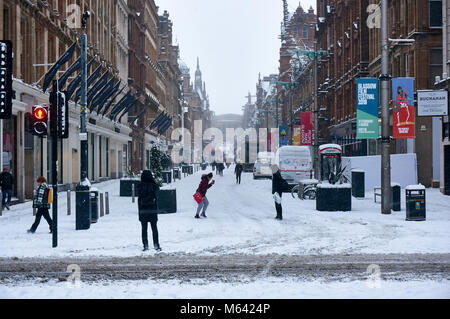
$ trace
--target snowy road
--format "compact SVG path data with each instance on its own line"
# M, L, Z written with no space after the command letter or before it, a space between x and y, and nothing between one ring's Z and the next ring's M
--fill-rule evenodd
M365 200L352 199L352 212L316 212L315 201L302 201L287 194L283 197L283 221L276 221L270 180L252 180L252 174L243 174L242 185L236 185L232 167L225 171L224 177L215 176L216 183L207 193L210 204L207 214L209 218L197 220L193 218L196 206L192 196L199 183L201 171L176 182L178 213L169 215L160 215L158 225L163 251L167 253L187 253L200 255L253 254L327 255L336 254L382 254L386 253L405 254L450 253L450 196L444 196L436 189L427 189L427 220L422 222L405 222L405 197L402 189L402 211L386 215L380 214L380 203L373 203L373 194L367 191ZM109 191L111 199L111 214L103 217L87 231L75 231L74 194L72 194L72 216L66 216L66 194L59 194L59 243L56 249L51 248L51 237L44 219L35 235L25 234L33 222L31 203L14 206L12 211L5 211L0 220L0 257L79 257L83 256L126 257L153 255L152 251L143 254L141 250L140 227L137 214L137 203L131 203L131 198L119 197L119 181L115 180L95 185L102 192Z
M210 204L206 219L194 219L196 206L192 196L200 181L201 171L175 182L172 186L176 188L178 213L169 215L160 215L158 225L163 252L157 255L154 251L142 252L137 206L130 198L119 197L119 181L115 180L94 185L102 192L109 191L111 212L85 231L75 231L75 214L66 216L66 194L59 194L59 242L57 248L51 248L51 238L44 220L34 235L25 233L33 221L31 203L18 205L7 211L0 218L0 297L94 298L98 297L199 298L239 298L249 298L370 297L379 298L394 296L399 298L420 297L450 297L450 197L441 195L437 189L427 189L427 220L420 222L405 222L405 197L402 189L402 211L386 215L380 214L380 203L373 203L373 193L367 192L364 200L352 199L352 212L316 212L315 201L302 201L287 194L283 197L283 221L276 221L270 180L252 180L252 174L243 174L242 184L236 185L231 167L223 177L215 176L216 183L207 193ZM84 288L77 290L66 290L67 268L70 264L79 265ZM383 290L367 289L369 264L380 270ZM72 193L72 213L75 197Z
M428 254L350 255L317 255L311 256L271 255L244 255L202 256L183 254L166 254L162 253L155 256L143 257L113 258L80 258L46 259L30 258L22 259L0 258L0 283L5 283L28 280L53 280L66 281L69 275L67 271L69 265L78 265L80 272L80 279L85 282L94 282L124 280L176 280L187 281L197 279L212 279L224 282L239 282L244 278L259 279L269 277L294 277L301 280L307 280L320 279L329 281L354 280L367 280L372 273L371 269L376 265L381 279L386 280L408 281L412 278L416 280L444 280L450 284L448 276L450 272L450 254Z

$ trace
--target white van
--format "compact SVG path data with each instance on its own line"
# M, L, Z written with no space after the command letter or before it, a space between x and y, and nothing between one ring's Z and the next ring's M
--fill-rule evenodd
M311 179L313 176L313 165L310 146L282 146L276 153L275 160L275 164L279 165L281 175L290 185L294 185L298 184L302 180L307 179Z
M253 179L262 178L271 178L272 176L272 172L270 166L270 165L274 163L275 154L272 152L259 152L253 170Z

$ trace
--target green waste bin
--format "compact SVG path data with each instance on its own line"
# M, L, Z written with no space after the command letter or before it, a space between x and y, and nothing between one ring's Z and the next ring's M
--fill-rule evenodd
M405 188L406 198L406 220L411 221L422 221L426 220L426 203L425 196L426 194L424 185L410 185Z

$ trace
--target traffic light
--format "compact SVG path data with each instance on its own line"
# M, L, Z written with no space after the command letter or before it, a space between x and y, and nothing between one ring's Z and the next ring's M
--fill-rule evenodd
M32 107L32 134L41 137L47 136L48 134L48 107L46 106L37 105Z
M12 41L5 40L0 42L0 119L10 119L12 114L12 100L13 96L12 85L12 61L13 57L12 46Z

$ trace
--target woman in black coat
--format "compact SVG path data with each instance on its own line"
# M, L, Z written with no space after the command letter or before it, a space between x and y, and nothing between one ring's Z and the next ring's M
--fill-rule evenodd
M281 199L283 191L287 190L289 186L289 184L283 178L281 175L279 168L277 165L271 165L272 173L273 174L272 179L272 194L278 193ZM282 220L282 209L281 202L279 205L276 201L275 204L277 215L275 218L276 219Z
M157 195L159 190L159 186L156 183L152 175L151 171L145 170L142 174L139 189L138 205L139 211L139 220L142 226L142 239L144 247L144 251L148 250L148 223L150 223L152 229L153 239L154 249L160 252L161 248L159 244L157 224L158 219L157 215L158 211L157 204Z

